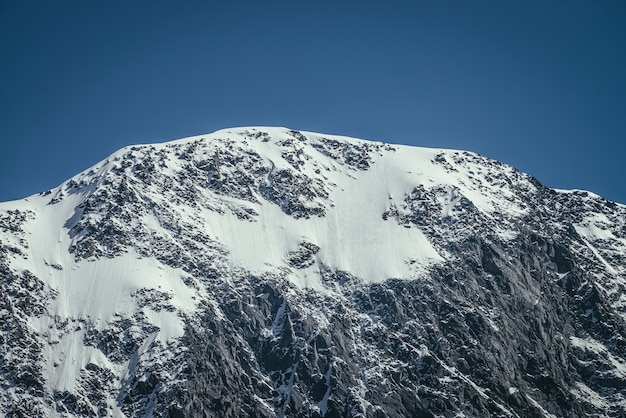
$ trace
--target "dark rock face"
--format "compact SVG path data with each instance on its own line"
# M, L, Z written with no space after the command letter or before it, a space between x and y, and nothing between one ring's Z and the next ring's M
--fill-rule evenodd
M253 129L240 131L210 143L200 139L126 149L108 162L112 168L105 173L94 170L41 197L53 208L77 198L64 226L71 243L68 250L73 263L98 263L133 254L176 272L198 306L186 311L170 289L128 285L133 308L117 312L103 324L95 317L64 317L52 310L62 288L37 271L14 267L30 263L28 222L36 218L35 212L11 209L0 213L0 408L5 416L319 417L443 417L466 416L523 417L622 417L626 415L626 207L583 192L557 193L512 168L468 152L434 152L430 165L460 179L456 184L417 183L382 209L376 222L424 235L444 260L429 266L426 274L372 282L322 262L324 250L313 234L300 233L277 268L259 273L231 263L229 248L210 234L206 213L222 215L245 225L264 222L265 202L291 222L324 221L335 207L336 171L355 177L373 171L383 155L399 153L388 145L344 140L291 131L276 135ZM48 377L61 366L47 357L70 334L94 357L79 368L73 384L58 388ZM300 288L290 277L316 268L322 289ZM184 324L182 336L163 341L156 337L169 324L160 317L176 318ZM73 266L44 260L49 275L64 274ZM264 154L270 145L283 162L278 166ZM491 212L476 200L479 195L493 197Z
M201 411L214 411L208 416L271 416L255 407L273 405L276 414L290 416L452 416L461 412L470 416L545 416L544 410L556 416L620 416L626 379L610 362L624 359L624 321L620 316L607 314L606 301L579 269L568 270L568 279L558 280L558 263L535 244L537 237L530 233L520 238L519 246L527 249L514 255L514 264L504 267L502 252L481 241L468 243L468 254L481 260L479 265L440 269L424 282L391 281L369 286L350 279L343 282L345 299L333 301L303 293L288 302L282 292L263 280L246 283L249 294L237 293L237 303L222 308L228 317L216 324L212 321L202 323L203 337L211 340L209 352L196 330L188 332L193 373L186 384L201 388L197 397L205 403L189 401L183 409L193 416ZM579 382L617 402L604 410L571 394ZM600 352L570 340L569 335L581 335L606 344ZM298 309L315 305L330 325L322 329L316 318ZM592 324L588 310L602 310L606 316ZM219 382L219 390L211 395L209 382ZM528 263L538 267L531 276L523 266ZM536 292L537 300L529 300L529 288ZM232 412L215 400L227 400ZM260 337L271 327L271 335Z

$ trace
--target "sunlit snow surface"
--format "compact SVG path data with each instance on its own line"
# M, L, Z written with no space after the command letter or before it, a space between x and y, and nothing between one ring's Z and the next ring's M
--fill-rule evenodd
M121 381L126 367L111 363L96 347L84 347L86 329L105 331L116 319L138 317L158 327L147 343L172 341L184 334L183 316L193 314L200 299L211 299L186 281L190 274L149 252L153 242L165 242L168 249L180 244L187 233L192 240L200 234L206 241L200 249L218 269L244 271L257 275L279 272L299 288L309 288L324 294L335 291L322 282L323 269L344 271L366 282L379 282L392 278L416 280L450 256L442 244L429 239L418 220L409 218L408 208L420 205L420 197L407 200L418 189L430 194L442 220L471 215L493 220L493 233L505 240L514 239L518 231L511 229L512 221L522 218L529 210L518 188L534 189L527 177L512 168L468 152L401 146L278 128L252 127L225 130L161 144L126 147L52 191L19 201L0 203L0 213L17 210L28 214L20 232L0 234L3 244L22 248L23 255L11 255L8 262L12 271L30 270L55 296L49 303L47 315L29 318L31 327L51 343L45 346L46 378L52 389L72 391L82 369L90 363L114 370ZM105 200L86 214L82 209L90 196L105 189L112 200L122 185L127 185L136 201L118 203L130 206L131 220L111 214L111 222L132 236L112 257L104 241L92 240L98 252L88 252L86 238L115 205ZM575 227L610 273L624 275L624 266L616 264L595 249L594 243L611 240L614 246L626 247L626 241L607 229L608 220L598 213L582 219ZM300 182L291 196L282 196L283 183L272 186L269 179L287 173ZM157 309L139 297L147 289L165 300L169 309ZM302 265L295 265L293 259L304 246L317 249L302 255ZM155 162L153 170L137 169L148 154ZM64 333L56 332L52 324L68 320ZM87 255L80 258L76 249L83 245ZM392 213L400 220L384 219L385 212ZM289 212L292 205L305 212ZM503 213L511 223L500 223ZM446 230L450 236L464 231ZM121 414L112 403L113 412Z

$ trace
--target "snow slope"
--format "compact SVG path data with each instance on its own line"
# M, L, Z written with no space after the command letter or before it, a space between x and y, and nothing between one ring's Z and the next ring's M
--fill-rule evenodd
M120 400L144 363L165 365L186 349L179 345L190 319L210 305L219 317L222 301L213 293L217 282L236 287L232 277L272 277L294 286L293 292L311 292L331 298L344 298L341 287L328 282L328 272L344 272L369 287L392 280L425 281L433 271L459 259L458 246L478 233L506 247L518 239L535 213L537 198L545 189L532 178L508 166L469 152L401 146L281 128L250 127L229 129L166 143L126 147L52 190L19 201L0 203L0 240L7 284L31 277L40 299L12 315L40 345L39 362L43 396L8 380L2 406L7 411L21 399L29 399L47 415L107 414L120 417L133 415ZM574 218L552 224L554 235L571 227L579 236L573 251L583 255L618 313L626 313L624 207L613 203L610 211L598 207L606 201L585 192L552 191L557 212L563 212L569 198L583 206ZM101 400L89 397L94 371L108 370L108 378L97 383L104 388ZM144 411L156 411L157 400L147 401ZM319 403L322 412L327 410L327 397ZM574 336L577 347L587 347ZM16 292L12 299L16 304L21 296ZM323 379L330 381L330 368Z

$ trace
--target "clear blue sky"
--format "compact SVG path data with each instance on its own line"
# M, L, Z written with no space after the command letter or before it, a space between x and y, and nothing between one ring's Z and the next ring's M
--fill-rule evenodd
M585 189L626 204L626 1L569 0L512 1L286 1L62 1L0 0L0 201L21 198L53 187L123 146L138 143L159 142L235 126L272 125L407 144L470 150L509 163L552 187Z

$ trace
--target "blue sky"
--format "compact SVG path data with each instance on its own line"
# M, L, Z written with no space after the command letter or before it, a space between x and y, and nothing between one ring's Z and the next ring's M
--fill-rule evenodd
M626 1L509 1L282 1L18 1L0 0L0 201L22 198L55 186L125 145L165 141L233 126L272 125L413 145L471 150L513 165L551 187L588 189L612 200L626 203Z

